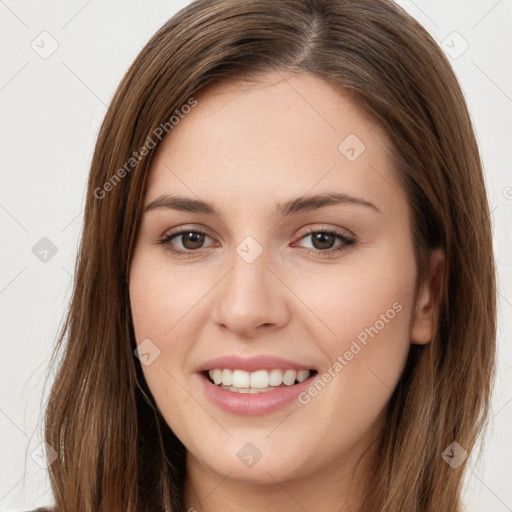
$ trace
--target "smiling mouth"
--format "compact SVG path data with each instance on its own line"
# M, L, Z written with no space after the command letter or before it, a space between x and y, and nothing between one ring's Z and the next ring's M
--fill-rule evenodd
M267 392L279 389L285 387L291 387L315 376L318 372L314 369L308 370L286 370L278 369L266 370L264 369L253 372L249 372L242 370L221 369L217 368L201 372L209 382L223 389L237 393L247 393L251 394Z

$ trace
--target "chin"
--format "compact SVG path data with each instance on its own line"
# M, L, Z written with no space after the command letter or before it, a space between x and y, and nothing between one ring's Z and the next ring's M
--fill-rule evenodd
M310 463L311 457L297 457L301 450L295 448L284 451L276 447L257 449L256 443L247 442L235 442L233 448L227 446L221 455L216 453L203 455L198 461L218 475L237 481L249 484L273 484L293 479L306 477L312 470Z

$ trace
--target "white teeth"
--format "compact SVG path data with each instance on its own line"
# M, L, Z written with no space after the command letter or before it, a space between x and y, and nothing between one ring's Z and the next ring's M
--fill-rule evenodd
M234 390L242 390L239 392L253 392L252 389L265 391L280 386L290 386L298 382L304 382L310 375L310 370L289 370L273 369L269 371L265 370L260 370L253 372L248 372L243 370L219 369L208 370L211 378L215 384L227 389Z
M262 370L250 373L250 383L249 388L255 388L259 389L263 388L267 388L269 384L269 376L267 370Z
M283 373L280 369L275 369L270 371L269 380L269 385L272 386L279 386L282 384L283 380Z
M222 370L216 369L211 372L210 375L210 376L213 380L215 384L220 384L222 381Z
M299 383L304 381L308 378L310 374L309 370L301 370L297 372L297 380Z
M250 375L248 372L240 370L234 370L233 372L232 381L232 385L233 387L242 388L249 388L250 386Z
M233 371L230 369L224 369L222 373L222 383L225 385L232 385Z
M293 385L295 381L297 374L298 373L294 370L286 370L283 376L283 383L286 385Z

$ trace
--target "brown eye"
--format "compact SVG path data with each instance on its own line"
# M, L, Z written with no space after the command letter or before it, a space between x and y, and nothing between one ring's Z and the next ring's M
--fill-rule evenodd
M210 238L207 234L201 231L185 230L180 231L165 235L162 239L158 241L159 244L164 246L164 248L174 254L188 256L196 255L193 253L199 253L203 247L206 238Z
M312 248L304 247L305 251L311 254L322 256L326 256L333 255L341 252L356 244L356 239L341 232L329 230L320 230L312 230L301 237L301 240L310 239ZM335 246L338 239L339 243Z
M202 244L204 243L205 235L204 233L194 232L188 232L177 235L181 237L181 241L185 249L189 250L193 250L201 248Z
M319 250L324 250L332 248L335 243L337 236L330 233L324 232L320 232L311 234L312 243L315 248Z
M317 230L308 233L302 236L300 240L311 238L312 248L303 247L306 252L317 255L330 255L341 252L357 242L352 238L343 233L335 231ZM157 242L172 253L181 256L195 256L201 253L200 249L207 248L203 247L206 238L210 238L204 231L182 230L182 231L171 233L165 236ZM340 243L335 247L337 239Z

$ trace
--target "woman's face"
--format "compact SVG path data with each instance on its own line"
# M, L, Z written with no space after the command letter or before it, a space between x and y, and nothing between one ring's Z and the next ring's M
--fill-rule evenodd
M431 335L428 291L422 292L415 304L416 269L410 226L410 210L390 163L386 133L363 116L354 103L337 89L313 75L271 74L258 84L215 84L196 97L198 103L161 144L151 166L142 222L130 273L130 296L136 340L145 377L163 418L189 451L188 462L213 473L248 482L268 482L307 477L326 470L333 474L351 467L383 426L383 412L404 368L411 343L428 343ZM210 382L208 369L217 383Z

